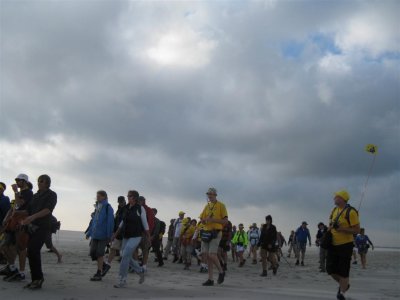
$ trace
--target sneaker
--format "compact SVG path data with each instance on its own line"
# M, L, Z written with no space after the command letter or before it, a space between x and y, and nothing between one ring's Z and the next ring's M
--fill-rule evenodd
M260 276L263 277L267 277L267 270L263 270L263 271Z
M0 270L0 276L8 276L11 272L11 270L8 265L7 266Z
M225 276L225 272L221 273L220 273L218 277L217 283L220 284L222 284L224 281Z
M101 271L98 270L96 274L92 275L94 276L89 279L92 281L100 281L102 280L102 276Z
M115 283L114 288L125 288L126 286L126 281L124 280L119 281L116 285Z
M201 285L205 286L214 286L214 281L209 279Z
M142 272L138 273L139 277L139 284L143 284L145 280L145 272L143 269Z
M8 281L15 276L19 274L19 273L18 269L13 270L15 271L10 271L8 275L3 278L4 281Z
M108 264L104 263L103 265L103 269L101 275L103 277L106 275L111 268L112 267Z
M304 262L302 260L301 265L302 266L304 266Z
M14 276L4 278L5 281L12 282L19 282L24 281L26 277L25 278L25 274L21 273L17 272L19 273L12 275Z
M297 260L295 264L297 267L299 264L299 260Z

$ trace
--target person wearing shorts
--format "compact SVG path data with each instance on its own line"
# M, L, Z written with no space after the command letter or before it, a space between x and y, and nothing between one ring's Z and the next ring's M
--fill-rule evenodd
M112 207L108 202L107 197L107 193L104 191L98 191L97 196L96 209L89 226L86 236L87 239L91 238L90 249L90 255L93 261L97 261L97 272L91 277L90 281L101 281L105 273L106 264L104 261L105 249L111 238L113 234L114 224L114 212Z
M360 230L360 225L358 212L347 204L350 198L349 194L346 190L342 190L335 193L334 199L335 207L332 212L330 218L330 225L328 229L332 234L332 244L328 249L326 267L327 272L335 281L339 283L339 288L337 294L337 300L345 300L345 294L350 287L349 280L349 276L354 243L354 234L358 234ZM346 217L347 211L348 209L348 220Z
M223 227L228 221L228 216L226 208L224 204L217 200L217 190L214 188L209 188L207 194L209 200L200 216L201 221L204 225L204 229L201 233L202 241L201 247L203 255L206 255L208 263L208 280L202 284L205 286L214 286L213 273L213 265L219 270L218 284L222 284L224 282L225 274L217 256L219 244L222 237L222 231Z

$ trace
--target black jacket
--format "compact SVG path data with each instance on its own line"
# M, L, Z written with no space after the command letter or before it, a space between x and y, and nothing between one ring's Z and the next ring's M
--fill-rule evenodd
M259 243L258 245L262 247L263 249L272 250L275 248L277 237L277 231L275 226L271 224L268 228L266 227L268 226L264 225L261 231L261 233ZM270 248L268 247L271 246Z

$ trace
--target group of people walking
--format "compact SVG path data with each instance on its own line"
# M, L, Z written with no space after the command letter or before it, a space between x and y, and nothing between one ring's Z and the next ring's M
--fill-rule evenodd
M201 272L208 272L208 277L203 286L215 285L214 275L216 271L218 284L223 284L228 267L228 255L231 251L233 262L237 261L240 268L246 264L246 250L254 265L261 261L262 277L267 276L269 268L275 276L279 267L279 261L283 256L282 247L287 241L274 225L271 214L265 217L265 223L258 229L256 222L246 232L243 224L234 227L229 219L226 205L217 199L218 194L216 188L209 188L207 192L208 201L200 215L199 221L185 216L185 212L179 211L177 219L172 219L167 230L165 223L157 218L157 209L147 206L146 199L135 190L129 190L126 197L120 196L118 200L118 207L116 212L109 202L107 192L102 190L96 193L95 209L91 216L90 222L85 234L90 243L90 256L96 263L96 271L90 280L101 281L111 268L114 259L119 253L120 259L117 283L113 287L120 288L127 286L129 272L138 274L140 284L144 282L151 247L156 255L155 260L161 268L172 253L174 263L183 263L185 271L191 268L193 258L197 260ZM53 218L52 213L57 203L57 194L50 189L51 179L46 175L41 175L38 179L38 192L33 194L27 175L20 174L12 187L15 194L14 207L4 193L6 185L0 182L0 218L3 236L0 251L5 258L7 264L0 272L8 280L25 280L25 261L28 257L32 281L25 287L29 289L41 289L44 279L41 264L40 250L45 243L57 256L60 263L62 256L51 242ZM328 226L319 223L316 238L316 245L320 247L320 271L329 273L339 285L336 299L345 300L345 294L350 287L349 274L354 245L358 249L364 269L366 265L365 255L372 243L360 227L358 212L348 204L350 196L346 190L335 193L334 200L335 207L331 213ZM304 266L304 262L307 244L311 247L311 237L307 222L303 221L296 231L292 231L287 243L289 247L287 257L291 257L292 250L296 259L295 265ZM168 234L167 245L163 247L163 235ZM19 256L19 271L16 267L15 261ZM109 247L108 256L105 252Z

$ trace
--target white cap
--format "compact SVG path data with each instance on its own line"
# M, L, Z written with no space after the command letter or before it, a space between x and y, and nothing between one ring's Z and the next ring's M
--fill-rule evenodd
M16 180L23 180L27 182L29 181L28 178L29 177L25 174L19 174L16 178Z

